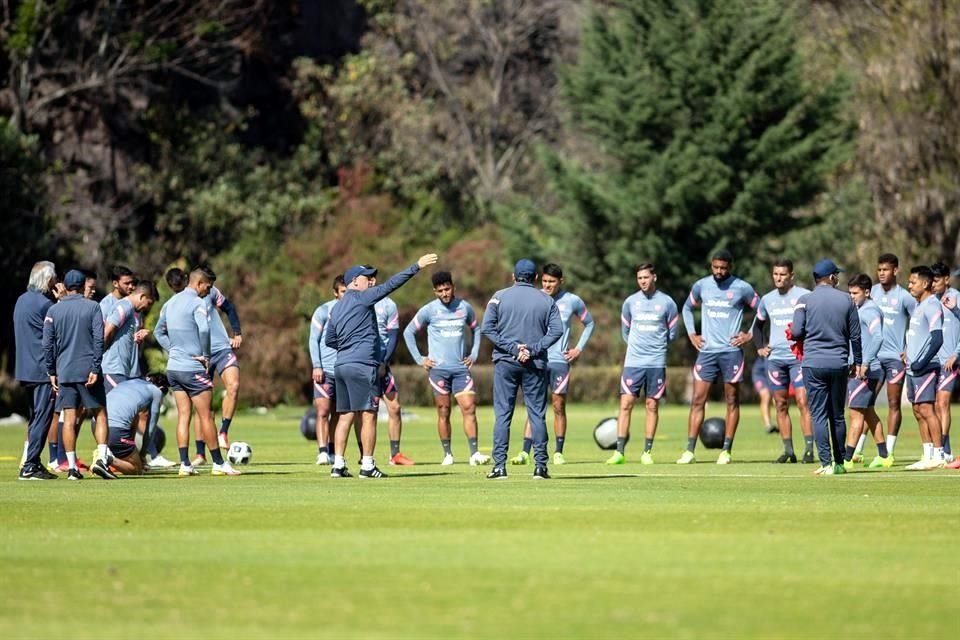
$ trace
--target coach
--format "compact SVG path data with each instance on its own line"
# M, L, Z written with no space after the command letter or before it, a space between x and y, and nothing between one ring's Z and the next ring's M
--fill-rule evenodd
M867 368L862 364L861 336L857 309L850 296L835 289L841 269L831 260L823 259L814 264L813 275L816 285L813 291L801 297L795 307L792 326L793 338L803 343L802 370L821 466L815 471L816 475L843 474L845 470L842 465L846 434L844 411L848 374L865 380ZM852 365L847 365L852 348Z
M513 275L514 283L512 287L496 292L487 305L481 332L493 343L495 424L494 431L493 460L494 468L486 477L490 479L505 478L510 425L514 412L518 387L522 388L534 444L535 469L533 475L536 480L550 478L547 469L547 433L545 419L547 391L547 349L563 336L563 327L558 310L552 297L534 287L537 277L536 266L529 259L522 259L516 263Z

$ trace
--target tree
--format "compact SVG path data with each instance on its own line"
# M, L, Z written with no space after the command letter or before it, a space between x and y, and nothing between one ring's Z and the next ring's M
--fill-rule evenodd
M723 246L742 258L737 271L761 273L754 265L785 248L781 239L793 230L821 223L830 215L830 206L804 209L828 188L828 178L849 154L854 128L842 112L845 89L839 78L815 87L807 81L797 45L794 12L777 0L754 0L742 4L715 0L631 0L595 10L585 25L578 62L562 77L571 127L591 144L578 154L553 151L545 157L556 193L564 205L564 215L555 221L561 244L570 248L569 270L599 293L620 293L632 265L642 260L657 263L663 288L681 296L693 278L702 276L710 253Z

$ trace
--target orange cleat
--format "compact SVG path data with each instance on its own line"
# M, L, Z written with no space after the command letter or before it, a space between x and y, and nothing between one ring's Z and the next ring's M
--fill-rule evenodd
M953 461L945 465L947 467L945 468L954 469L960 469L960 456Z
M398 452L395 456L391 457L389 464L399 466L410 466L415 465L415 462L411 459L407 457L402 453Z

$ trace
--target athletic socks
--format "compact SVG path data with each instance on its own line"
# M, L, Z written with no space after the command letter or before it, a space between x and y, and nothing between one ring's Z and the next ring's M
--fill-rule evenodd
M400 451L400 440L390 440L390 452L391 458L397 455Z
M205 457L206 450L205 446L205 442L202 440L195 440L195 444L196 450L198 456Z
M950 437L948 433L942 436L943 449L946 454L952 454L952 450L950 444Z
M730 453L732 448L733 438L726 438L725 436L722 447L722 450Z
M48 450L49 460L50 464L56 464L58 460L58 442L49 442L48 445Z
M804 436L804 447L805 447L804 451L805 453L809 452L812 453L814 448L814 438L811 434L811 436Z
M221 465L223 464L223 458L219 447L210 450L212 460L214 464Z
M532 438L525 437L523 441L523 452L528 454L532 451L533 442Z
M478 450L478 438L474 437L472 438L468 438L468 444L470 455L473 456Z
M941 463L944 459L944 452L943 447L935 447L933 450L933 460Z
M866 435L864 432L859 438L855 448L855 454L862 454L865 444L866 439Z
M855 452L855 446L846 445L844 455L844 462L848 462L852 461L853 456Z
M645 438L644 443L644 452L648 452L652 451L652 448L654 439L652 438ZM619 443L619 439L618 437L618 441Z
M370 471L374 469L374 460L373 456L361 456L361 470Z
M555 449L557 453L563 453L563 449L565 441L565 436L557 436L556 438Z
M155 439L155 434L149 434L146 440L147 450L147 454L153 459L159 457L159 451L156 444Z
M107 462L107 450L108 448L106 444L97 444L97 459L102 461Z
M76 459L76 455L75 451L69 451L65 454L67 459L68 465L70 469L77 469Z
M792 438L783 438L784 453L788 455L795 455L794 444L793 446Z
M452 455L451 444L450 439L441 439L440 441L445 455Z
M626 442L626 438L617 437L617 451L621 454L623 454L625 449Z
M886 446L891 456L895 450L895 447L897 439L897 435L888 435L886 439Z
M334 455L334 462L333 467L340 469L345 468L345 461L344 456L338 455Z
M687 450L691 452L692 453L694 452L696 447L697 439L696 437L688 437L687 448Z
M888 455L887 444L882 442L877 444L878 453L879 457L883 458L887 458L889 454Z
M222 418L220 430L220 433L227 434L229 430L232 420L232 418Z
M59 464L67 462L66 451L63 445L63 422L59 420L57 427L58 439L58 443L57 460Z
M181 464L185 466L192 466L189 458L189 447L179 447L178 450Z
M329 442L326 446L326 451L330 456L334 456L335 454L335 450L333 442Z
M922 445L923 455L923 459L927 460L932 459L934 447L932 442L923 442Z

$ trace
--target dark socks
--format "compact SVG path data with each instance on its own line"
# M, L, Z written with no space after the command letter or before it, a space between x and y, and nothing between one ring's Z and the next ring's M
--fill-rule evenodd
M523 441L523 451L529 454L532 449L533 443L532 438L527 438L525 437Z
M452 455L451 444L450 439L441 439L440 441L445 455Z
M179 447L179 451L180 461L182 465L188 466L190 465L189 452L189 447Z
M882 442L877 444L878 454L881 458L887 458L889 454L888 453L886 442Z
M216 448L210 451L211 455L214 464L221 465L223 464L223 460L222 455L219 448Z
M56 461L58 452L58 442L49 442L48 445L48 453L50 461Z
M814 444L814 438L811 434L811 436L804 436L804 444L805 450L804 448L805 453L808 452L813 452Z
M692 453L694 452L696 447L697 439L696 437L688 437L687 450L691 452Z
M943 435L942 439L943 449L946 454L952 454L950 443L950 437L947 433L947 435Z
M224 434L228 433L232 419L233 418L222 418L221 426L220 429L220 433L224 433Z
M851 446L847 445L844 452L844 461L847 462L851 461L853 456L855 452L855 446Z
M555 449L557 453L563 453L563 449L565 441L565 436L557 436L556 438Z
M205 457L206 448L204 440L195 440L195 444L197 455L200 456Z
M400 440L390 440L390 446L391 458L397 455L400 451Z
M471 456L476 453L477 453L478 449L478 440L475 436L474 438L468 438L468 443L469 451Z
M788 455L795 455L794 446L791 438L783 438L784 452Z
M326 450L328 454L328 455L332 456L335 455L335 448L333 442L329 442L326 446Z
M725 436L722 447L722 450L730 453L732 449L733 438L726 438Z
M644 451L649 453L652 449L653 443L653 438L645 438L644 443Z
M626 440L626 438L617 437L617 451L621 454L623 454L625 450Z

